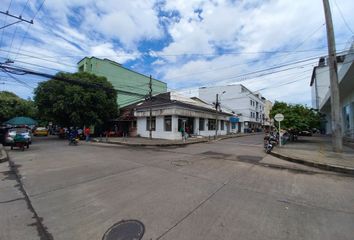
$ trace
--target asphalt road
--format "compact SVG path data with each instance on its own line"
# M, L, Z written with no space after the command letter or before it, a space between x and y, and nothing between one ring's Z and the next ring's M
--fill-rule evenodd
M51 138L36 138L28 151L10 151L10 157L21 178L21 183L17 182L15 174L1 164L0 201L0 239L101 239L105 231L116 222L129 219L139 219L145 226L145 233L143 239L231 239L354 239L354 178L298 166L266 155L262 148L262 136L251 136L224 140L208 144L196 144L179 148L173 147L168 148L115 146L102 147L89 144L82 144L78 146L68 146L67 142Z

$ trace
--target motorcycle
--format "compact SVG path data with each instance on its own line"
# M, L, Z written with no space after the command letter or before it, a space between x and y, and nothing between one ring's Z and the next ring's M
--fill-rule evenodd
M78 144L79 140L79 136L77 131L75 130L73 130L69 132L69 145L73 145L76 146Z
M272 150L278 143L278 138L275 136L271 134L272 135L266 136L264 138L264 146L266 153L268 153L269 154Z
M70 138L69 141L69 145L74 145L74 146L78 145L79 140L76 136L76 138Z

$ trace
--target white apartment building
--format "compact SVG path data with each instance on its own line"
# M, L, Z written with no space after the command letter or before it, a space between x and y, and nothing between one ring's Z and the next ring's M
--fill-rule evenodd
M338 68L338 76L340 96L340 105L342 112L342 128L344 137L354 141L354 63L353 65L354 57L354 44L352 44L348 51L344 54L337 56ZM326 134L331 134L331 109L330 94L329 67L327 63L327 58L324 57L320 58L318 66L314 67L310 85L312 89L312 100L313 108L317 109L327 117L323 127Z
M274 123L270 116L270 112L273 106L273 103L269 100L266 99L264 102L264 126L267 127L273 126Z
M255 131L260 130L264 124L265 116L264 112L265 112L264 104L266 99L259 94L261 93L255 93L251 91L241 84L235 85L220 86L208 87L203 87L199 88L198 95L199 98L209 103L215 103L216 99L216 94L218 94L221 107L228 109L235 113L238 117L238 123L231 123L231 130L238 132L246 132L254 130Z

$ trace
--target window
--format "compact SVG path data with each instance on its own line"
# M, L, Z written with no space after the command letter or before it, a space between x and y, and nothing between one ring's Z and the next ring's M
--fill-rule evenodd
M208 130L215 130L215 129L216 123L215 125L216 120L214 119L208 119Z
M254 101L250 100L250 105L253 106L253 102Z
M152 121L151 128L152 131L155 131L156 127L156 117L152 117ZM146 120L146 130L149 131L150 131L150 117L147 117Z
M84 72L84 65L81 65L79 68L79 72Z
M220 125L220 130L224 130L224 120L222 120L220 121L221 127Z
M200 131L204 131L205 127L205 119L203 118L199 118L199 129Z
M164 119L164 130L167 131L172 131L172 116L165 116Z

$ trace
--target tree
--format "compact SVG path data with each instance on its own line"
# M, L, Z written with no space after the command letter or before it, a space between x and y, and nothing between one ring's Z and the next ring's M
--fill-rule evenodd
M40 118L66 127L75 126L94 125L99 126L111 119L116 117L118 112L117 100L117 96L111 83L104 77L99 77L93 74L87 73L76 73L72 74L66 73L59 73L55 76L63 80L58 80L52 79L48 81L40 83L34 92L34 99L39 111Z
M314 128L320 128L320 124L321 114L313 109L307 107L299 104L293 105L282 102L275 102L275 103L270 113L272 119L278 113L282 113L284 116L284 120L280 123L283 128L293 129L299 131L308 130ZM277 121L276 124L277 126Z
M33 101L31 100L26 100L19 97L15 94L11 92L5 91L1 91L0 94L0 123L4 122L14 117L19 116L25 116L35 118L37 113L37 109Z

